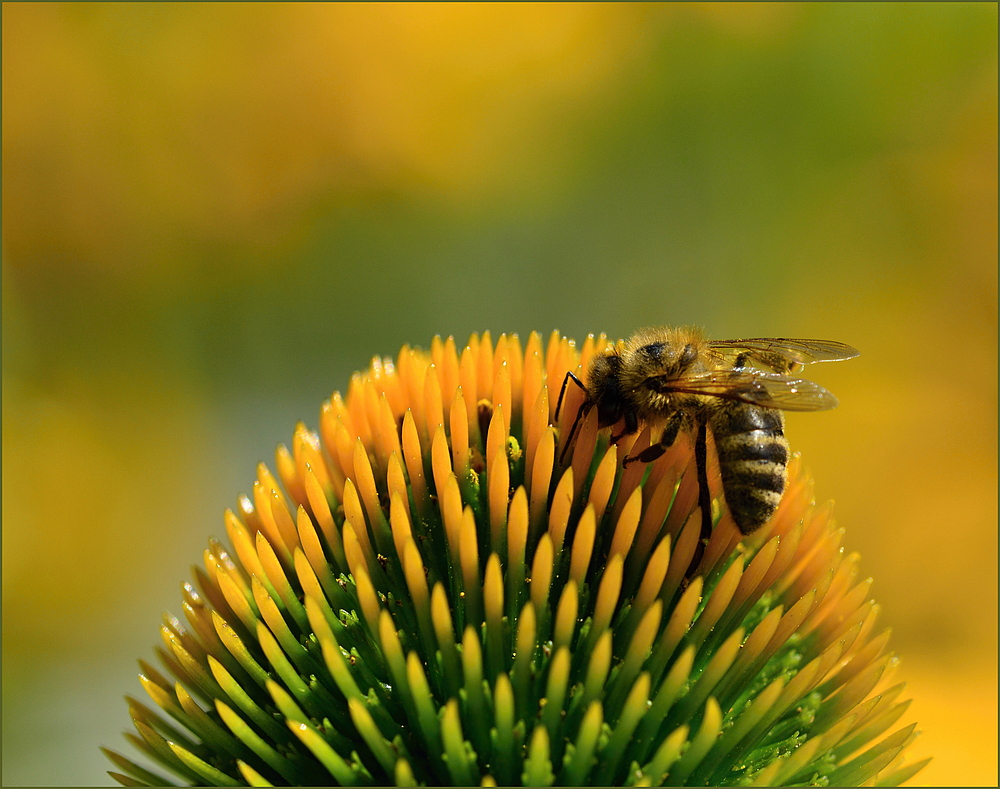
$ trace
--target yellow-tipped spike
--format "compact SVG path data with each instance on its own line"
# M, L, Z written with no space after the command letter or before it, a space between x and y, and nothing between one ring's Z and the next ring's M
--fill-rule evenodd
M595 473L590 490L589 502L594 506L595 516L598 521L602 519L614 485L616 472L619 467L616 447L611 446L606 451ZM638 513L635 520L638 524ZM639 498L641 509L641 494Z
M348 698L348 706L351 717L358 731L384 771L391 775L394 773L394 768L397 756L396 751L381 733L371 715L362 701L355 698Z
M682 785L690 774L696 768L715 742L719 734L722 721L722 715L718 704L713 697L707 702L701 726L683 756L670 771L668 779L671 784Z
M408 540L413 540L412 528L409 515L408 500L403 498L405 494L405 488L402 495L397 491L392 492L390 498L390 525L392 532L394 545L396 549L397 556L403 556L403 548Z
M425 640L425 646L428 658L433 655L433 624L429 604L429 595L426 577L426 571L420 553L415 543L411 538L404 546L402 559L405 578L421 628L421 635Z
M423 456L420 441L416 427L412 410L408 409L403 417L402 441L403 455L415 503L419 514L424 515L428 506L427 485L424 473Z
M504 414L504 424L505 430L504 443L509 435L510 420L513 414L512 404L511 370L506 361L499 365L492 384L494 409Z
M698 708L715 689L733 663L739 650L743 639L744 631L740 628L730 635L714 653L694 685L679 703L675 712L677 718L682 719L692 716Z
M463 512L460 528L459 541L459 555L465 599L466 622L478 624L482 621L481 581L479 575L479 563L478 540L474 515L470 507L466 507Z
M573 540L569 577L577 582L578 586L582 587L587 575L593 550L596 531L596 522L593 507L589 504L580 518Z
M595 453L598 429L598 415L596 409L591 409L580 421L577 434L574 443L571 466L574 472L575 485L574 498L579 498ZM560 436L569 436L568 427L566 432L561 432ZM603 506L600 512L603 516Z
M563 588L557 608L553 631L553 648L557 649L561 646L571 646L575 630L578 611L578 601L577 584L570 579Z
M525 476L530 479L533 472L534 453L542 434L548 426L548 394L547 387L543 385L541 359L537 352L526 356L524 370L524 388L522 398L524 413L523 417L526 455Z
M677 728L664 740L655 753L651 761L641 769L645 775L649 777L650 785L658 786L663 784L667 772L679 757L682 749L687 740L689 728L686 724Z
M515 657L511 675L519 690L526 690L530 679L530 665L532 661L536 645L536 618L534 605L530 601L525 604L518 619L515 643Z
M251 574L260 573L261 571L254 544L249 531L232 511L228 509L225 512L225 526L227 534L243 567Z
M428 432L434 432L445 424L441 385L437 369L433 364L427 370L424 386L424 395L426 417Z
M617 521L608 557L618 555L624 559L628 554L638 527L642 506L642 495L641 490L637 488L630 496ZM593 493L590 499L593 500Z
M401 501L409 505L409 496L407 488L407 484L401 449L399 452L393 451L388 460L387 465L386 483L388 499L391 502L394 495L399 497ZM390 509L390 527L391 525L391 507Z
M492 386L494 378L493 366L494 350L490 331L486 330L480 335L476 358L477 375L479 398L492 399Z
M502 405L495 404L487 432L485 455L488 463L501 452L506 463L506 448L508 435L507 416ZM490 470L488 465L487 474Z
M475 784L478 776L474 770L475 761L474 756L466 746L461 726L457 700L451 698L445 706L440 727L442 739L447 760L447 768L455 784L461 786L470 786Z
M374 474L367 450L360 440L355 441L353 462L354 468L354 480L359 497L362 502L373 532L377 535L379 531L378 525L384 521L384 516L379 501L379 496L375 481Z
M444 667L444 679L450 685L452 696L458 693L460 670L459 658L454 639L454 626L446 591L442 583L437 581L431 593L431 614L434 631L441 654Z
M434 363L438 370L443 393L456 391L460 384L459 373L459 360L454 337L450 336L445 340L440 356L434 356ZM451 404L444 400L445 406L450 409Z
M277 472L282 484L296 505L305 503L305 493L302 481L299 475L295 460L291 453L284 444L278 444L275 454L275 463Z
M542 448L539 452L539 464L544 463L547 469L545 476L544 490L540 490L538 500L533 500L532 505L537 513L537 528L533 528L532 535L537 535L545 521L545 507L548 506L549 533L552 538L552 544L557 556L561 555L569 522L570 514L573 508L573 469L569 468L564 472L552 496L552 503L547 506L549 479L552 467L552 457L548 457L548 449L545 445L552 439L552 452L555 452L555 431L550 428L546 433ZM533 536L532 541L538 538Z
M699 539L701 523L700 508L696 508L690 515L674 544L665 580L661 591L661 595L665 601L669 601L676 591L690 566Z
M743 559L740 555L732 564L712 591L707 604L689 634L690 642L700 645L725 611L729 605L743 572Z
M496 453L487 466L489 523L491 539L491 549L496 552L501 552L505 535L508 504L508 497L510 486L510 472L505 445L496 451Z
M469 426L467 409L465 399L460 388L456 394L450 410L449 419L453 468L457 477L464 479L469 471Z
M288 555L289 560L291 556L290 551L276 522L271 506L271 496L276 495L264 490L259 482L255 482L253 488L254 508L260 520L260 530L264 533L268 540L282 556Z
M370 631L377 636L379 629L379 620L382 609L381 609L376 591L367 572L360 567L353 574L359 602L364 618Z
M525 570L528 530L528 504L525 488L520 485L512 497L509 509L507 523L507 568L506 591L512 621L520 606L525 589Z
M477 405L479 397L476 370L476 361L475 354L471 348L472 342L470 338L470 345L463 349L461 356L459 370L459 376L469 422L469 430L470 442L474 445L480 442L480 433L478 425L478 412Z
M545 726L535 726L528 749L528 754L525 764L525 769L522 775L523 785L540 787L552 785L555 776L552 774L549 750L549 738L548 731Z
M553 551L551 539L545 532L538 544L532 564L530 593L532 601L537 611L543 611L547 609L548 596L553 575Z
M288 503L281 491L281 487L275 478L264 463L259 463L257 468L258 476L258 481L265 492L274 492L284 507L288 509Z
M346 560L344 556L342 540L339 530L335 524L329 504L311 467L307 466L305 473L305 488L312 515L323 534L332 553L338 569L346 570ZM319 561L322 554L322 548L317 554L318 539L312 547L306 545L305 540L310 539L303 535L303 523L300 516L297 520L300 543L312 561Z
M487 561L484 579L483 594L485 613L485 638L490 669L493 675L504 669L504 645L502 620L504 607L503 590L503 580L500 559L496 553L492 553Z
M358 492L352 479L348 479L345 484L343 506L345 519L342 530L345 554L350 565L351 559L348 549L348 528L353 534L353 538L361 550L370 568L375 561L376 556L371 544L368 527Z
M594 606L593 621L588 639L591 646L610 624L618 603L622 580L623 563L620 554L611 557L603 574L598 589L597 596Z
M443 426L436 426L431 445L431 453L433 478L436 489L440 494L449 476L453 475L453 468L451 464L451 456Z
M672 468L653 485L649 482L645 487L644 498L648 500L635 542L636 546L635 555L638 564L648 553L659 536L672 500L675 490L677 478L676 469ZM620 489L616 503L616 517L622 498L622 492Z
M596 783L610 785L615 777L623 754L628 746L638 724L646 710L650 685L649 673L643 672L636 680L629 693L608 742L601 753L601 763L595 776Z
M447 544L452 566L456 567L460 565L460 542L463 506L459 486L454 474L449 473L439 494L439 506L444 527Z
M612 635L610 631L605 631L598 639L591 653L587 668L584 685L584 693L581 703L586 704L598 698L606 680L610 669L612 654Z
M549 673L544 696L545 703L541 712L541 723L554 735L559 732L562 713L568 684L571 661L570 649L564 645L556 649L555 654L549 666Z
M580 726L573 755L566 765L563 779L560 783L567 786L582 786L595 763L594 752L601 732L603 721L603 712L601 702L597 700L592 700L589 705Z

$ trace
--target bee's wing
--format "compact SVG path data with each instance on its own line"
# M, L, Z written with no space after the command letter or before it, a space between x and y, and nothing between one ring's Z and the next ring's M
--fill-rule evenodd
M839 342L827 340L780 338L751 338L749 339L709 341L708 346L713 354L729 363L733 363L742 356L751 361L780 372L787 372L801 365L818 362L847 360L858 356L859 352L851 346Z
M821 386L811 381L772 372L752 370L734 370L700 374L673 380L665 383L662 391L669 391L712 396L742 402L761 407L792 411L815 411L833 409L839 404L837 398Z

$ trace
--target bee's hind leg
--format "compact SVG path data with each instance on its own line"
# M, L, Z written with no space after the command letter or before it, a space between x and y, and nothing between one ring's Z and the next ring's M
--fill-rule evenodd
M705 547L712 532L711 493L708 485L707 470L707 425L705 421L699 420L694 449L699 490L699 505L701 512L701 527L698 543L685 577L690 577L697 569L705 552Z

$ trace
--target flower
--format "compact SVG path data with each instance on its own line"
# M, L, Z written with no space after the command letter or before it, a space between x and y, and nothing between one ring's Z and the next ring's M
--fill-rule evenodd
M375 358L368 372L353 377L345 400L337 392L322 406L318 436L299 423L290 449L278 446L275 476L261 463L252 493L224 516L231 549L212 538L194 584L183 584L184 622L166 614L158 656L172 680L143 660L140 681L162 713L128 697L136 734L125 735L147 758L191 784L672 785L900 784L924 766L903 761L915 724L892 730L909 705L890 678L896 665L855 554L845 554L828 505L813 504L811 483L793 457L781 505L767 526L742 540L721 498L718 466L708 468L715 527L702 545L692 443L682 438L653 464L621 462L650 444L648 428L613 445L590 411L565 455L557 449L580 410L583 393L570 386L557 421L554 395L569 369L581 373L609 341L589 336L581 348L554 332L545 350L534 332L523 349L516 335L472 337L460 355L453 339L433 341L429 353L404 346L396 360ZM165 785L164 779L107 748L123 785Z

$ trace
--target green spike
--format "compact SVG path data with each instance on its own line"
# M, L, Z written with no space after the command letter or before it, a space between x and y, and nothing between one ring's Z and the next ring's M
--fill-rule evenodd
M642 746L637 751L643 759L652 747L658 742L656 734L663 728L663 724L674 703L688 679L694 660L695 650L693 646L687 648L679 657L670 669L653 699L650 707L637 730L635 736L636 741Z
M123 774L112 771L108 771L108 775L118 782L120 784L124 786L141 786L160 785L158 784L147 784Z
M714 698L708 698L701 726L698 732L691 741L689 748L675 765L670 769L669 778L671 785L684 785L690 775L709 751L718 737L722 719L720 708Z
M639 676L626 699L620 715L614 726L612 736L600 753L598 770L595 776L595 783L609 785L616 782L619 764L629 745L633 734L639 722L647 711L647 704L650 687L650 675L644 671Z
M129 780L137 779L135 783L130 785L173 786L174 784L136 764L118 753L109 749L102 747L99 749L115 764L132 776Z
M286 722L288 727L319 761L334 779L341 785L356 785L358 782L356 773L340 754L327 742L317 730L306 724L289 718Z
M241 760L237 760L237 767L249 786L260 787L271 787L273 785L251 766Z
M366 705L358 699L353 698L348 700L350 714L359 733L386 774L390 776L394 774L394 767L397 756L396 750L380 731Z
M562 716L568 683L571 664L571 655L568 647L562 645L556 652L549 664L548 676L541 714L541 724L548 729L550 741L555 742L562 728Z
M842 785L860 785L874 776L888 765L901 751L906 741L913 733L917 724L914 723L898 731L881 741L847 763L840 766L829 775L830 784L835 786Z
M874 786L883 787L892 787L899 786L914 776L920 771L931 761L933 757L929 757L905 766L883 777L879 777Z
M229 699L260 728L274 740L283 742L288 740L287 734L274 718L253 701L240 684L235 681L222 665L209 656L209 664L214 676ZM267 678L266 683L273 682Z
M233 734L260 758L287 780L294 782L304 780L301 772L296 766L267 743L227 705L221 701L216 700L216 709L223 721Z
M601 731L603 720L602 706L600 700L594 700L590 704L579 727L575 744L571 746L572 754L568 747L564 764L564 768L560 783L567 786L583 786L595 762L594 754Z
M495 756L494 770L500 785L511 785L517 770L515 766L515 754L519 745L515 739L515 708L514 693L509 677L503 672L497 678L493 695L496 726L491 731L491 739Z
M470 786L475 784L477 780L478 770L476 766L476 755L463 737L459 716L458 705L456 699L452 699L445 705L441 722L441 737L444 747L447 769L455 785L464 786Z
M551 769L552 765L549 756L549 739L547 729L543 726L537 726L533 731L528 751L528 756L525 762L525 769L521 776L523 785L540 787L552 785L555 779Z
M688 740L689 727L685 724L675 730L660 744L649 763L642 768L642 772L649 777L651 785L658 786L662 784L667 773L680 756L682 750Z
M396 762L395 767L394 782L397 787L414 787L418 786L417 780L413 773L408 760L400 758Z
M196 781L200 779L200 774L194 771L178 757L170 747L172 743L161 736L150 727L138 720L132 720L141 737L141 741L147 746L144 750L163 765L182 777Z
M418 717L418 729L428 749L429 754L442 755L442 745L436 703L431 693L423 667L416 652L412 650L407 657L407 675L417 711Z
M183 763L200 777L211 785L218 786L240 786L241 782L224 773L175 743L167 743L173 752Z

